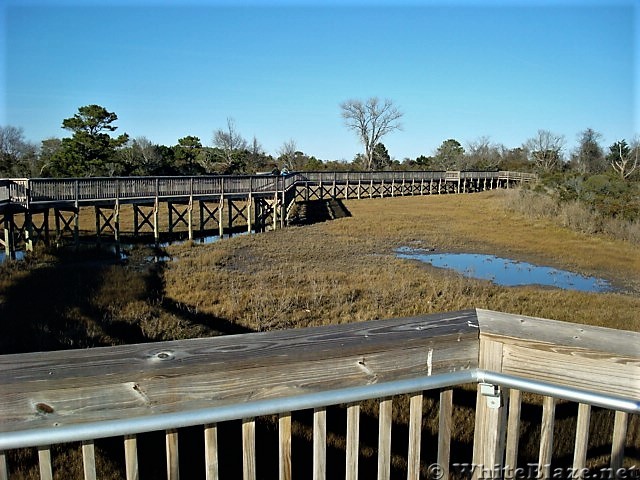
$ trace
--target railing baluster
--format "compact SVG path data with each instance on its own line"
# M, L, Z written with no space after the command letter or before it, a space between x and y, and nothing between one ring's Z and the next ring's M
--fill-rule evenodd
M408 469L407 480L419 480L420 476L421 435L422 425L423 399L423 394L420 392L410 396L409 440L408 453Z
M51 456L50 446L39 446L38 449L39 466L40 474L40 480L53 480Z
M313 480L322 480L326 479L326 408L314 408L313 437Z
M379 410L379 428L378 451L378 472L377 476L378 480L389 480L390 476L391 444L392 409L392 398L385 398L380 401Z
M623 466L625 443L626 438L628 414L626 412L616 411L615 416L612 444L612 448L610 466L614 473Z
M167 477L168 480L179 480L180 475L179 470L179 459L178 436L178 431L174 429L166 431L165 437L166 445L166 455Z
M511 389L509 393L509 406L506 443L505 462L505 477L512 478L515 476L515 470L517 467L517 461L519 441L520 431L521 391L516 389Z
M256 478L255 438L255 419L253 418L242 420L242 434L243 456L243 480L255 480Z
M439 423L437 464L440 466L441 480L448 480L449 476L450 454L451 431L452 413L452 401L453 389L447 389L440 392Z
M82 441L83 466L84 470L84 476L85 480L96 480L95 451L94 441L92 440Z
M591 406L587 404L580 403L579 406L578 411L574 451L573 468L578 474L576 478L583 478L583 474L580 473L586 464L586 460L589 434L589 424L590 420Z
M551 464L553 449L553 440L555 413L555 407L556 399L553 397L545 396L543 400L543 411L541 425L541 432L539 458L538 464L539 474L543 476L543 478L550 478L551 472Z
M218 480L219 476L218 459L217 424L205 425L204 431L205 439L205 456L206 476L206 480Z
M8 480L8 470L6 458L6 454L4 451L0 451L0 480Z
M135 435L126 435L124 438L125 455L126 475L126 480L138 480L139 478L138 464L137 451L137 439Z
M287 412L279 415L279 480L291 480L292 476L291 461L291 412Z
M360 404L352 404L347 407L347 423L346 446L346 480L357 480L358 476L359 444L360 416Z

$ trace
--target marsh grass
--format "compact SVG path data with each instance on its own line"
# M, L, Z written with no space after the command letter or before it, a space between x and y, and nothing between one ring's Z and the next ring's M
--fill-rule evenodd
M318 224L238 237L208 245L187 242L155 252L146 247L135 247L124 264L104 254L84 253L85 259L61 252L43 252L23 263L15 262L0 266L0 315L4 320L0 344L2 353L106 345L301 327L416 315L478 307L580 323L640 331L640 255L636 245L606 236L589 235L564 228L546 217L532 217L504 209L507 192L496 191L479 194L344 201L352 216ZM396 257L394 249L405 245L449 252L472 252L497 254L606 278L623 290L615 293L598 294L536 287L503 287ZM473 388L455 388L452 461L469 461L472 444L475 396ZM521 432L520 461L537 461L541 409L538 397L525 395ZM554 443L554 463L571 464L576 405L559 404ZM608 460L612 426L611 412L594 409L588 465L602 467ZM375 471L377 443L377 402L363 403L361 463L364 478ZM406 434L408 410L406 396L394 399L393 478L406 477ZM310 412L294 413L294 468L300 478L309 478L311 426ZM424 398L423 443L424 468L436 458L438 392L428 392ZM344 408L336 407L329 410L329 457L336 460L335 477L342 476L344 449ZM258 467L267 473L274 468L274 417L259 419ZM225 427L222 457L230 472L238 471L240 444L237 422ZM105 479L122 475L121 447L108 442L101 452ZM640 462L640 419L632 415L627 436L627 462ZM160 433L142 436L140 448L154 458L162 456L163 444ZM181 437L181 451L201 452L201 430L189 429ZM14 478L30 478L36 468L30 455L17 451L10 460L25 472ZM70 464L80 465L75 447L59 447L55 454ZM163 264L147 261L150 254L169 254L174 260ZM59 478L74 478L77 468L60 466ZM159 467L145 466L151 479L165 467L161 458ZM186 461L184 469L200 463L201 455L194 453L194 462ZM203 473L184 471L185 478L197 478Z

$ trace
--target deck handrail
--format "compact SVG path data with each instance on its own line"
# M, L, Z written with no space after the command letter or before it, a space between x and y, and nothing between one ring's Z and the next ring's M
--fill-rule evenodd
M174 432L176 428L309 409L319 412L329 406L408 393L421 395L422 390L445 389L468 383L478 383L473 463L479 465L516 464L520 420L511 418L519 408L521 390L545 395L539 465L550 465L552 453L553 412L557 398L580 403L580 416L593 405L616 411L612 448L611 466L621 466L628 413L640 413L640 333L477 309L424 316L239 335L78 350L0 355L0 477L5 450L161 430ZM576 452L586 450L584 423L576 437ZM390 420L390 403L385 403L384 415L381 400L380 428ZM381 429L381 451L389 448ZM584 467L584 458L577 456L573 464ZM441 406L441 417L451 410ZM445 432L439 442L450 442ZM450 394L440 400L451 403ZM412 420L419 414L412 409ZM448 452L441 460L448 463Z
M0 205L7 202L3 189L9 186L9 203L25 208L32 204L43 204L59 202L80 203L98 201L130 200L166 198L184 198L242 194L275 195L288 190L298 184L311 183L356 183L360 182L389 183L436 181L459 181L463 179L489 180L526 183L537 177L533 174L513 172L407 171L367 171L362 172L297 172L279 176L271 175L171 176L149 177L98 177L62 178L0 179Z

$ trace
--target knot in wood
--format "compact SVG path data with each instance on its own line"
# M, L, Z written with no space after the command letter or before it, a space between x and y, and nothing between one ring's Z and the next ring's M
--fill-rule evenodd
M54 409L50 405L43 403L36 403L35 407L38 413L46 414L50 414L54 413Z

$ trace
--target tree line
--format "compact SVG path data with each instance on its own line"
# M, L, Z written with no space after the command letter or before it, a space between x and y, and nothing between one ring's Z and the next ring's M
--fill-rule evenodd
M457 139L446 139L432 154L399 160L392 158L382 140L389 133L402 128L400 121L403 114L391 101L373 97L366 100L348 100L339 105L346 127L356 134L364 149L350 162L335 160L322 160L298 150L294 139L285 141L274 156L266 153L257 138L244 139L232 118L228 118L225 126L212 132L212 146L205 146L200 138L191 135L179 138L174 146L157 145L145 137L131 138L126 134L115 135L117 114L99 105L82 106L74 116L63 120L61 127L70 133L69 137L44 139L39 146L25 140L23 130L14 126L0 126L0 177L73 177L96 176L173 175L249 174L267 172L329 170L509 170L534 171L544 175L567 172L583 175L611 174L623 180L639 177L640 141L618 140L605 149L601 144L601 135L590 127L579 134L577 148L567 153L565 137L541 129L519 147L507 148L485 136L467 143L466 148Z

